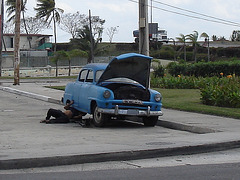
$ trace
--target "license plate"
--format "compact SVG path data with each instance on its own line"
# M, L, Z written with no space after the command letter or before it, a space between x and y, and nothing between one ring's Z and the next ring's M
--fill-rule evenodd
M139 111L134 109L129 109L128 111L128 115L138 115L139 113Z

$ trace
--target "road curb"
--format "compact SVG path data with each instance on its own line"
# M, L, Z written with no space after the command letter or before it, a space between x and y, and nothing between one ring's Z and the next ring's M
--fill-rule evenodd
M67 165L79 164L88 163L94 163L112 161L121 161L141 159L152 158L171 156L184 155L188 155L195 154L212 152L217 151L221 151L240 147L240 140L236 140L238 141L225 142L209 144L205 144L193 146L186 146L169 148L165 148L145 150L127 151L107 153L89 154L80 155L60 156L49 157L37 158L15 159L5 160L0 160L0 170L19 169L31 168L44 167Z
M159 121L158 121L157 125L160 126L167 128L178 130L191 132L192 133L201 134L212 133L221 132L221 131L210 129L211 128L200 127L188 125L172 122L161 120Z
M13 88L7 87L1 87L0 85L0 90L7 92L12 93L19 95L25 96L31 98L47 102L58 104L62 104L63 103L59 100L57 100L47 96L41 95L38 94L25 91L19 90Z

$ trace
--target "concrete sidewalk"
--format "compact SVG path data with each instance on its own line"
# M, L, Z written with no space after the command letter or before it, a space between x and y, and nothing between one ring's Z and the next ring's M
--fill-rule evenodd
M128 128L115 127L101 128L82 128L81 126L69 124L54 126L50 126L33 121L28 121L25 126L28 136L20 135L17 129L9 136L4 136L7 138L1 140L0 155L0 169L8 169L38 167L81 163L117 160L123 160L166 156L173 155L199 153L226 149L240 147L240 135L239 130L240 124L240 120L215 116L164 109L163 108L164 116L159 118L158 126L151 128L144 128L143 126L130 124ZM11 81L5 80L1 82L0 91L8 93L12 93L24 96L45 102L53 103L60 108L59 104L63 94L63 91L56 90L44 87L45 86L65 85L71 80L65 79L57 79L59 80L45 79L47 80L24 81L18 86L13 86ZM35 131L50 135L52 144L47 144L49 138L45 137L40 137ZM17 125L10 122L5 122L6 127L10 128ZM68 137L62 137L56 136L63 132L68 133ZM7 150L7 146L15 147ZM22 144L28 144L26 149ZM0 132L5 130L3 125ZM92 118L88 114L85 118ZM43 125L47 126L47 128L42 128Z

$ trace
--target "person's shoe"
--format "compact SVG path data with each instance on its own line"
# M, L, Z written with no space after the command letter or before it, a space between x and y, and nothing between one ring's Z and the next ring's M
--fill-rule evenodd
M82 127L86 127L86 125L84 121L82 120L80 120L79 123Z

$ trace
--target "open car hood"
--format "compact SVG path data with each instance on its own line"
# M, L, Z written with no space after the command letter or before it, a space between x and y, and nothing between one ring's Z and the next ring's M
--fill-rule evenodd
M98 83L114 78L128 78L133 80L137 82L147 88L148 88L149 84L150 67L152 58L148 56L143 55L134 53L127 53L129 54L124 54L119 56L112 59L103 73L99 79Z

